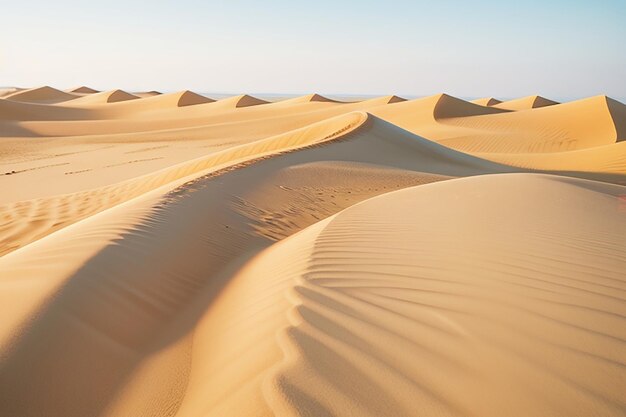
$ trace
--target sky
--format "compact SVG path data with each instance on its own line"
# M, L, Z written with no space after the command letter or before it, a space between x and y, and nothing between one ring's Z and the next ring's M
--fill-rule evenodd
M603 94L623 100L626 96L626 0L532 0L518 1L470 0L388 1L324 0L235 0L223 1L179 0L175 1L145 0L72 1L66 0L22 0L0 2L0 86L28 87L46 85L62 88L86 85L99 89L153 90L172 91L187 89L202 92L302 94L306 93L367 95L386 94L421 96L443 92L465 98L489 96L508 98L537 94L556 99L570 99Z

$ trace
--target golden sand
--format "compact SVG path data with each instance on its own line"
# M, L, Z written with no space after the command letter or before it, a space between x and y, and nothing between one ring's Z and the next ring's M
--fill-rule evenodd
M489 97L469 102L444 94L412 100L391 96L346 103L316 94L272 102L246 94L217 100L188 91L174 93L110 91L100 92L85 86L63 91L48 87L7 90L0 95L0 334L0 414L10 416L472 416L617 416L626 414L626 237L626 105L603 95L561 104L537 95L504 102Z

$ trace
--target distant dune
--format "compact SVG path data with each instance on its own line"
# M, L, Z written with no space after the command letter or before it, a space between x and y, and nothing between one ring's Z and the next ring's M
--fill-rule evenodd
M47 86L17 91L8 95L4 96L4 99L13 101L34 103L51 104L63 102L76 99L78 96Z
M469 102L443 93L409 101L393 94L344 103L315 94L270 102L246 94L215 100L187 90L172 93L107 91L78 87L68 92L44 87L12 90L0 98L0 262L0 415L26 417L349 416L619 416L626 408L623 391L626 327L626 105L603 95L560 104L537 96L502 102L490 97Z
M524 110L543 107L559 104L558 102L550 100L540 96L529 96L526 97L498 103L492 105L499 108L510 110Z
M98 93L99 91L89 87L85 86L81 86L73 89L68 90L68 92L73 93L89 94Z
M238 108L243 107L254 106L268 103L267 101L248 95L239 95L219 100L218 102L220 107L233 107Z
M492 97L486 97L488 98L484 98L473 100L471 102L479 105L486 106L494 106L494 105L502 103L502 101L494 98Z
M139 98L139 97L130 93L118 89L116 90L99 92L87 95L73 101L70 105L75 106L80 106L96 104L100 104L113 103L130 100L134 100Z
M181 107L205 103L214 102L215 100L211 99L190 91L186 90L178 93L172 93L159 96L159 97L170 96L176 99L176 106Z
M159 95L163 94L161 92L154 90L150 90L152 91L140 92L133 92L133 95L135 95L139 97L150 97Z

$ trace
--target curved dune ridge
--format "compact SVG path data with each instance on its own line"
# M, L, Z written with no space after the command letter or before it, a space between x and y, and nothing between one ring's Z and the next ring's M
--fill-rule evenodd
M30 94L41 101L0 100L0 303L3 307L0 341L0 414L10 416L86 417L331 416L448 416L621 415L626 408L623 396L626 334L626 105L605 96L542 106L538 96L497 104L490 98L469 102L444 94L410 100L391 95L351 102L337 101L315 94L270 103L245 94L215 101L187 90L174 93L89 92L80 88L71 101L54 103L48 90Z
M0 256L27 244L79 220L165 185L209 169L216 169L233 164L242 163L248 159L264 156L271 152L286 151L294 147L306 146L331 139L358 126L366 120L365 115L357 113L344 116L261 141L233 148L193 160L127 181L87 191L7 204L0 206ZM54 217L49 217L50 213L55 213Z
M624 356L619 353L624 342L624 300L612 291L623 291L624 246L622 239L626 221L615 209L615 196L624 192L622 187L530 175L471 178L403 190L371 200L342 212L308 233L298 235L269 254L274 260L255 261L286 281L290 304L287 322L275 319L283 358L262 382L264 397L276 415L299 415L304 408L312 415L342 415L347 409L361 416L434 415L543 415L551 408L567 415L619 415L625 404L621 394ZM541 202L530 213L519 203L528 198ZM571 230L570 222L585 223L583 229ZM307 262L297 262L294 252L305 255ZM589 212L599 210L605 216L601 220ZM484 401L481 392L489 392L491 400ZM525 218L520 222L510 222L516 215ZM295 259L285 266L279 259ZM541 224L541 234L532 231ZM549 265L561 265L556 271Z
M537 108L555 105L560 103L540 96L534 95L512 100L501 102L492 105L495 107L500 108L508 110L524 110Z
M52 251L74 249L68 257L82 259L121 233L124 237L76 273L55 270L44 283L13 289L12 296L27 290L30 298L45 297L52 281L65 280L63 273L74 274L28 333L33 340L46 341L46 352L26 340L14 341L3 375L12 380L11 410L29 416L25 406L45 408L50 415L80 415L115 384L120 384L101 415L134 415L139 411L179 410L176 415L300 415L342 415L345 409L358 410L359 415L414 415L438 412L447 415L500 415L507 410L515 415L539 415L554 407L576 417L600 410L609 416L624 406L619 385L602 382L620 379L619 352L622 300L614 295L623 269L625 220L613 204L625 188L598 183L524 174L480 177L414 188L374 199L321 222L253 257L237 270L215 301L211 294L219 289L198 281L227 255L219 251L207 265L206 254L214 244L226 251L245 242L258 245L264 238L230 216L207 222L206 213L224 213L205 206L216 194L197 182L168 195L171 200L152 214L141 215L145 200L82 223L3 259L3 274L37 277L39 271L24 263L31 255L51 259ZM68 405L40 394L37 402L20 403L22 397L50 387L24 380L23 366L38 366L41 380L57 366L75 363L79 356L85 361L82 369L72 368L56 391L84 394ZM178 311L173 307L187 301L195 293L195 302L175 321L163 320ZM187 227L172 227L169 217L192 214ZM97 386L84 387L80 372L99 375ZM527 200L550 202L528 213L520 202ZM273 205L263 198L243 205L250 214L260 210L259 203ZM147 310L128 299L133 293L145 294ZM176 241L181 252L169 254L158 248ZM168 290L166 302L158 300L167 294L146 291L156 283ZM92 288L95 268L109 267L98 278L100 289ZM482 388L498 394L491 402L480 399ZM128 350L147 353L140 363L128 356ZM448 255L460 240L467 250ZM107 357L106 364L89 360L92 355ZM528 220L511 226L510 219L522 216ZM112 324L117 316L124 317L124 327ZM89 336L95 331L106 337L101 342ZM587 228L577 232L569 226L574 222ZM595 236L599 229L610 251ZM130 292L114 290L121 282ZM555 275L548 265L562 265ZM116 258L128 259L121 270ZM538 265L534 250L544 254ZM530 225L542 225L539 235ZM577 308L583 296L585 308ZM200 308L209 301L212 309ZM159 384L149 383L160 375Z
M40 87L17 91L4 97L4 99L14 101L30 103L53 104L76 99L78 96L47 86Z
M265 157L276 152L284 152L342 138L357 128L351 137L351 143L358 140L359 146L348 145L344 156L340 144L332 146L332 160L346 158L350 161L368 162L448 176L469 175L490 172L510 172L511 168L457 152L421 138L365 113L355 112L260 141L232 148L120 183L86 191L0 205L0 255L10 252L81 219L165 185L210 169L217 169L228 165L242 163L252 158ZM392 153L382 156L388 146L405 150L407 157ZM379 155L375 160L372 155Z
M186 90L178 93L173 93L178 99L176 105L180 107L205 103L214 102L215 100L209 98L190 91ZM159 96L163 98L163 95Z

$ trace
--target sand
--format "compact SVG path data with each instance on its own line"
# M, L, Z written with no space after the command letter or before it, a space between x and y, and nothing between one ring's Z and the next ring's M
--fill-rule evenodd
M444 94L412 100L389 96L347 103L317 94L270 102L245 94L216 101L188 90L174 93L109 91L100 92L85 86L64 92L53 88L15 89L0 98L0 244L0 416L433 416L626 415L626 274L626 105L602 95L560 105L537 96L504 102L489 98L469 102Z

